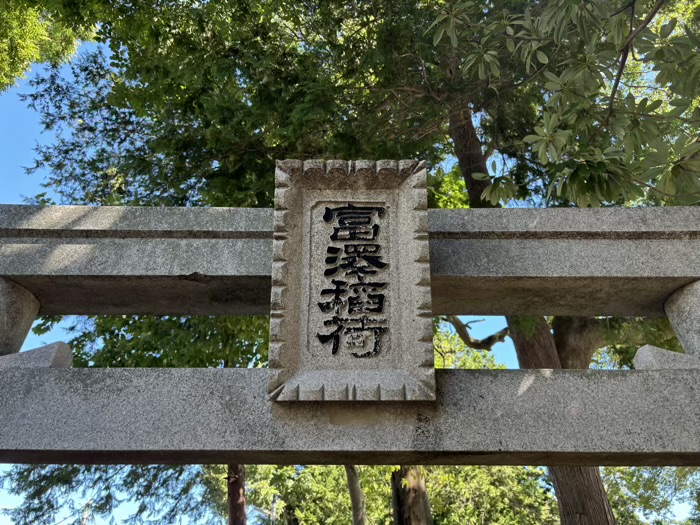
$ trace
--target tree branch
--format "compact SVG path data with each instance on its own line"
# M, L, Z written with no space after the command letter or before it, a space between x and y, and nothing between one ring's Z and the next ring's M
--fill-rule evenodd
M621 79L623 73L626 65L630 50L629 45L622 50L619 60L619 64L612 88L607 112L601 126L606 126L614 110L614 103Z
M619 64L611 92L610 99L606 116L602 122L601 127L606 125L612 115L614 108L614 102L626 64L627 60L635 39L651 22L663 5L666 0L657 0L655 4L640 25L634 29L635 5L633 1L631 4L630 29L630 33L624 43L620 51Z
M632 47L631 46L636 37L648 26L659 11L665 2L665 0L657 0L655 4L642 22L637 28L632 31L626 40L621 49Z
M505 328L486 338L480 340L472 338L468 329L468 324L463 323L457 316L446 316L443 318L454 327L457 334L467 347L474 349L490 351L496 343L503 342L508 333L508 327Z
M352 514L352 521L353 525L366 525L366 502L364 493L361 487L358 468L354 465L345 465L348 488L351 500Z
M616 10L616 11L612 12L608 18L611 18L620 14L621 14L628 9L632 8L637 0L632 0L632 1Z

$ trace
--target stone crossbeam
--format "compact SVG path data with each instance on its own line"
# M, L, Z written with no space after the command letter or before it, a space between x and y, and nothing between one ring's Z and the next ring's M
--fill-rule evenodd
M119 463L426 464L669 465L700 465L700 370L596 371L531 370L495 371L475 370L437 370L437 403L308 403L284 404L268 402L265 390L271 370L257 369L0 369L0 462L61 463Z
M267 314L269 310L273 214L267 209L206 208L46 207L4 205L0 207L0 275L20 284L40 300L40 314ZM429 210L433 313L438 314L647 315L663 315L663 304L672 292L700 278L700 207L643 209L569 209Z

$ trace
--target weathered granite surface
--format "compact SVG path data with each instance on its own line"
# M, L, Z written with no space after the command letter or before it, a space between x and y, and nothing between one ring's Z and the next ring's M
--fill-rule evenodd
M39 310L39 303L37 299L30 291L9 279L0 276L0 356L19 352Z
M0 369L19 368L70 368L72 365L72 352L70 346L61 342L57 342L34 349L3 356L0 356Z
M638 350L633 360L635 368L642 370L665 369L700 369L700 359L694 356L666 350L650 345L645 345Z
M695 280L700 273L700 207L676 207L672 208L529 209L429 210L432 271L433 308L435 312L457 314L499 314L506 313L558 315L663 315L663 303L673 291Z
M28 206L0 206L0 275L8 276L29 289L41 300L41 314L144 314L267 314L269 310L272 211L266 209L97 207L65 206L40 207Z
M0 274L20 283L40 299L43 314L173 313L264 314L269 313L273 218L272 210L246 209L214 209L0 206ZM428 210L431 266L432 309L435 314L663 315L663 304L675 290L700 279L700 207L633 209L576 209Z
M700 370L606 371L436 370L437 401L409 403L270 403L265 390L273 371L262 369L16 369L0 371L0 462L214 463L329 464L459 464L700 465Z
M271 238L272 214L271 209L241 208L146 207L105 206L50 206L0 205L0 237L81 239L94 238L107 238L130 239L136 238L237 239L267 239Z
M700 358L700 280L697 281L682 288L672 294L665 303L664 308L667 316L672 325L677 336L686 353Z
M430 210L430 230L436 234L430 238L539 239L647 239L700 240L700 210L696 207L678 207L620 208L530 208L447 210Z
M270 368L277 370L269 386L270 398L276 401L403 401L434 400L433 339L427 218L426 164L415 161L308 161L288 160L279 162L276 169L275 222L273 245L270 337Z

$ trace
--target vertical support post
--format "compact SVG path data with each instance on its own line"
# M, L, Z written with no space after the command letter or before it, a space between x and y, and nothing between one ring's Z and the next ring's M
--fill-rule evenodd
M675 292L669 297L664 305L665 312L686 354L692 355L696 357L700 357L700 281L695 282L687 285Z
M40 305L39 301L30 291L16 283L4 277L0 277L0 356L19 352L30 329L38 314Z

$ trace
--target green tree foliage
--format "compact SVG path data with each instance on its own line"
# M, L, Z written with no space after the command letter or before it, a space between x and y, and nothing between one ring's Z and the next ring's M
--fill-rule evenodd
M524 194L520 190L540 179L547 201L563 199L582 205L620 204L649 194L645 189L653 188L655 198L672 202L697 202L700 179L695 155L700 149L696 139L700 115L697 101L700 72L697 3L684 3L669 14L657 15L662 2L583 2L554 0L531 5L519 12L513 2L504 10L484 8L480 2L465 1L446 4L431 26L437 50L442 46L444 56L458 64L461 84L483 89L484 96L467 94L463 104L470 104L481 117L487 146L504 155L501 172L485 195L493 203ZM527 105L536 104L537 109L524 124L533 131L523 137L508 119L510 115L522 116L522 94ZM527 153L520 148L523 143L532 145ZM499 163L495 163L490 174L495 176Z
M469 205L468 195L466 192L465 184L458 167L457 164L453 164L452 169L446 171L442 166L438 166L434 173L429 175L428 194L428 206L431 208L452 209L467 208Z
M70 342L74 351L74 367L188 367L192 368L203 367L213 368L230 367L258 367L266 363L267 357L268 321L266 317L254 317L196 316L188 317L166 316L97 316L85 321L80 320L69 328L77 334Z
M423 472L427 484L436 525L479 525L483 523L498 525L544 525L557 523L555 502L551 493L543 486L544 472L540 469L528 469L520 467L424 467ZM290 524L295 520L306 525L348 524L351 511L343 467L308 466L304 467L285 467L257 466L252 469L254 480L250 485L250 502L258 508L266 511L261 522L266 523L275 496L278 523ZM367 522L376 525L392 525L390 475L394 467L360 467L360 477L367 499Z
M609 2L580 3L550 0L528 10L526 2L495 2L485 11L475 2L449 3L371 2L355 4L328 2L316 7L303 2L229 2L184 5L143 2L137 6L112 4L120 19L100 27L102 38L110 38L112 70L103 69L102 109L109 107L148 122L141 164L119 160L76 178L69 168L56 170L56 187L84 185L87 194L97 189L136 192L136 180L175 199L204 198L211 204L269 205L273 159L293 156L402 157L419 155L435 162L445 155L447 136L456 137L449 119L459 109L468 113L461 125L476 126L478 153L491 160L485 174L459 164L468 183L478 177L491 183L484 196L493 203L519 199L587 205L620 204L646 198L658 202L697 202L699 172L696 168L698 111L695 76L700 70L697 45L698 13L696 2L666 13L653 13L653 2L636 2L634 10ZM120 143L94 129L98 143L117 148ZM131 134L127 121L111 133ZM84 151L86 146L68 141L64 146ZM627 36L630 23L640 31ZM84 137L92 129L75 130ZM656 14L648 24L644 15Z
M479 2L399 2L223 2L185 5L146 2L101 6L102 16L113 17L100 28L102 39L109 39L111 67L118 75L108 80L109 104L150 122L145 165L85 172L79 181L90 188L109 188L113 179L143 177L156 188L173 192L196 192L212 203L269 205L273 159L292 156L394 157L421 156L436 161L445 155L448 136L455 140L461 127L476 127L477 144L462 144L489 159L489 166L460 166L469 186L475 178L491 182L483 196L493 204L514 198L584 205L621 204L646 197L658 202L697 202L700 189L697 132L700 113L697 104L700 69L697 2L680 4L658 14L653 1L628 3L551 0L529 7L529 2L493 1L484 9ZM57 170L58 188L68 181L68 170ZM467 114L460 122L449 119L459 111Z
M249 484L250 490L249 502L257 508L268 512L272 509L274 497L278 523L288 524L295 523L314 525L337 525L350 523L352 513L344 468L340 466L289 466L281 467L260 465L251 468L253 482ZM360 481L367 499L367 522L373 524L391 524L390 467L360 467ZM260 521L269 524L270 515L265 513Z
M606 327L603 331L606 357L610 357L615 367L633 367L632 361L638 349L645 344L649 344L672 351L683 353L683 350L670 324L666 318L614 318L605 320Z
M426 467L425 472L427 486L436 525L478 525L485 523L496 525L542 525L555 524L559 522L553 495L543 487L544 470L520 467Z
M618 522L622 525L640 523L639 516L643 516L649 523L669 524L677 522L673 520L673 504L678 501L685 501L697 507L696 494L700 481L700 471L696 468L683 467L671 468L637 467L639 468L603 467L603 472L609 497L619 511Z
M32 64L37 62L62 63L76 52L78 40L91 37L91 30L66 24L62 20L39 3L31 0L4 0L0 13L0 93L15 84L16 80L24 77Z
M124 500L138 503L134 513L120 522L126 524L170 525L184 523L186 518L197 524L220 525L221 521L214 498L221 495L218 485L213 487L209 467L191 466L121 466L49 465L38 467L31 465L15 465L9 473L3 476L1 486L7 487L11 493L20 494L24 497L23 502L15 508L3 512L16 523L49 524L57 523L59 516L63 516L61 523L72 524L94 523L94 518L102 518L117 524L113 517L114 510ZM86 515L91 521L84 521Z

